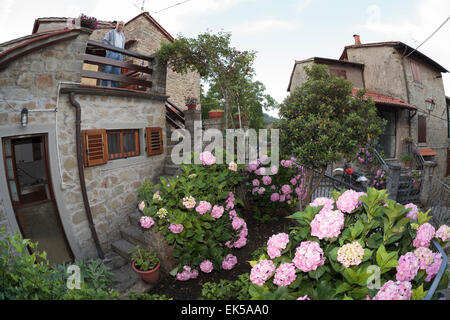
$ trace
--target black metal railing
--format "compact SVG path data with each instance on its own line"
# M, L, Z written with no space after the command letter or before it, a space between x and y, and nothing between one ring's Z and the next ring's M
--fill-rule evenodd
M185 126L185 120L184 111L180 108L174 103L169 100L166 100L165 106L166 110L166 119L169 124L176 129L183 129Z

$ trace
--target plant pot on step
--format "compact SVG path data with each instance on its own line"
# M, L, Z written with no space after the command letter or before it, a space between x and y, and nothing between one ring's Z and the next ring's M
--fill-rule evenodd
M224 110L212 110L208 112L209 114L209 118L212 119L217 119L222 117L224 113Z
M411 161L406 161L405 163L405 167L410 168L411 166Z
M196 105L188 105L188 110L196 110Z
M160 261L154 269L147 271L142 271L136 268L135 263L136 265L136 261L133 261L132 265L132 269L137 273L138 273L143 281L149 284L151 284L155 285L159 282L160 278Z

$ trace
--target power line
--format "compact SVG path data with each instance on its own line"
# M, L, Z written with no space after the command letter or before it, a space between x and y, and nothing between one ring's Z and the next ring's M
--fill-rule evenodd
M168 7L152 13L150 14L157 14L164 11L179 5L192 1L193 0L187 0L180 2Z
M417 48L412 51L407 55L405 56L407 57L409 56L416 51L426 42L440 30L448 21L449 19L450 21L450 16L449 16L427 39L420 44Z

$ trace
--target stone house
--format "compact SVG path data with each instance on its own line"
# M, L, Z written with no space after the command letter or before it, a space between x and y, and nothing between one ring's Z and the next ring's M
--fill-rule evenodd
M367 89L366 98L370 97L375 103L382 117L388 121L385 131L380 140L387 161L400 161L404 154L417 152L423 159L436 162L435 174L441 177L448 175L449 161L450 137L448 133L449 121L445 115L448 112L442 78L442 74L449 71L422 53L401 42L361 43L359 35L354 35L355 43L345 47L339 59L313 58L305 60L296 61L291 76L288 91L292 90L307 80L303 68L314 63L327 65L331 73L351 81L354 87L353 96L358 89ZM407 137L412 137L417 147L409 150L403 140Z
M99 256L110 250L112 243L121 237L119 230L121 225L127 224L129 214L136 212L138 188L144 180L157 181L167 163L167 98L183 107L185 95L200 96L199 75L181 76L158 64L152 56L162 41L174 40L148 13L142 13L126 24L127 47L119 52L124 53L124 62L107 61L104 55L106 50L118 50L97 42L113 27L113 23L100 21L98 31L71 26L72 19L60 18L42 18L35 21L32 34L0 44L0 136L2 147L0 154L0 226L5 226L8 233L19 232L25 237L39 242L40 249L46 251L50 261L56 263ZM122 75L111 75L102 72L102 65L115 63L122 68ZM119 88L102 87L97 85L101 79L119 81Z

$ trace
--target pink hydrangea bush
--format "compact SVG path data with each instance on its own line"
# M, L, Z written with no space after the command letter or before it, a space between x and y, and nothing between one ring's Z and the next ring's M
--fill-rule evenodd
M295 299L305 295L315 300L341 299L370 300L400 300L423 299L431 287L431 283L439 280L439 288L445 288L448 272L444 272L442 278L436 279L444 260L441 252L433 252L436 241L430 246L433 237L445 237L446 227L442 228L441 232L435 232L431 225L426 222L431 218L425 213L420 213L418 220L406 219L407 210L388 198L386 191L369 188L366 194L349 192L332 192L332 198L317 199L301 212L297 212L288 217L298 222L298 226L291 228L289 233L272 235L264 247L257 251L256 261L251 261L253 276L252 286L262 287L250 290L253 299L264 299L279 298L282 291L282 299ZM371 276L379 277L381 288L377 289ZM270 266L267 273L261 274L260 266ZM435 291L432 299L438 299L441 294Z
M144 228L156 227L156 231L161 232L169 246L173 247L173 255L178 264L174 270L169 270L171 275L182 281L195 278L200 270L205 273L209 273L214 269L220 271L233 269L237 262L235 251L247 246L248 228L246 222L241 218L240 207L236 203L242 203L232 191L245 179L233 163L227 164L220 164L211 153L203 152L200 156L201 164L195 165L181 165L181 172L177 176L167 179L162 177L159 184L153 185L149 182L144 182L139 189L139 203L141 207L143 216L140 221ZM195 160L195 155L191 155L191 160Z
M443 242L447 242L450 237L450 227L446 225L442 225L437 231L436 234L436 238L442 241Z
M274 264L271 260L261 260L260 262L255 265L252 269L250 273L250 278L251 282L257 285L262 286L272 275L276 269L275 265Z
M418 208L415 204L411 203L405 205L405 208L410 209L406 216L412 220L417 220L418 216L418 212L419 212Z

